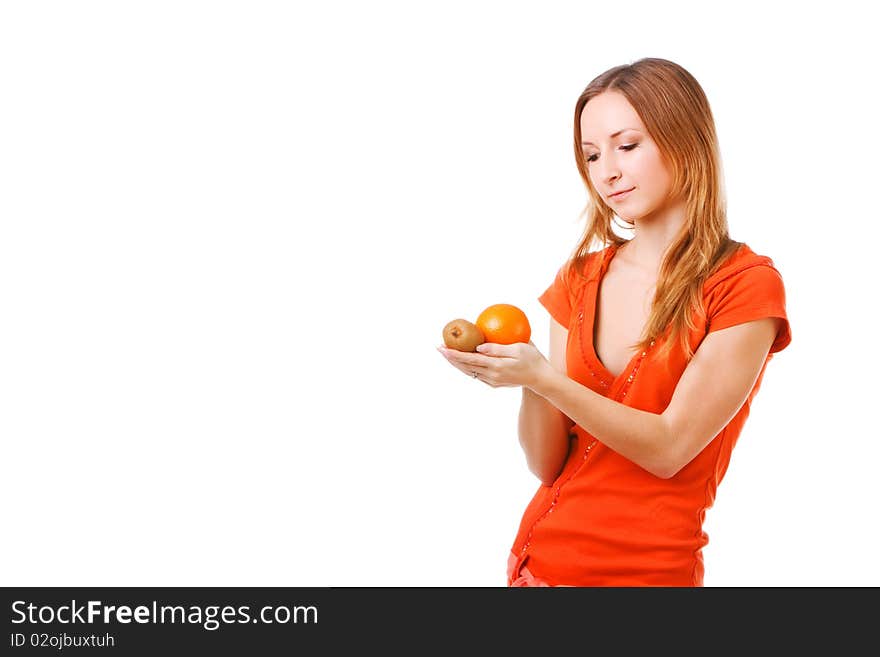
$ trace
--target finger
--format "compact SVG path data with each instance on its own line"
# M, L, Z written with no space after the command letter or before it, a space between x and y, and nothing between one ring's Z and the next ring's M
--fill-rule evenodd
M488 373L485 368L467 367L459 367L457 366L455 367L468 376L472 378L484 378Z
M455 368L473 378L479 378L479 376L486 374L486 366L470 365L460 362L455 358L441 351L448 362L454 366Z
M476 368L470 367L459 366L454 364L455 367L464 374L471 378L481 378L486 376L487 372L483 369Z
M474 366L470 365L466 365L461 368L461 370L466 373L466 374L475 378L480 378L485 379L491 375L491 371L488 367Z
M510 357L515 355L515 345L506 345L495 343L484 342L476 347L477 352L483 355L493 357Z
M490 359L489 357L479 354L438 347L438 350L451 362L470 368L484 368L489 365Z

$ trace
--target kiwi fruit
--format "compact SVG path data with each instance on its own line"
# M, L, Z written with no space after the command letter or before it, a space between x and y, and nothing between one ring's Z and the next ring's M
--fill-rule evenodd
M448 322L444 328L442 333L444 343L447 347L461 351L474 352L477 346L485 342L484 336L480 329L473 323L467 320L459 318Z

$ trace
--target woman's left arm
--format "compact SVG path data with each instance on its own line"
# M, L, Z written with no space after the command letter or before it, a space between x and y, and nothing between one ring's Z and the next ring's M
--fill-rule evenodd
M670 478L688 463L721 431L740 409L750 393L761 371L782 319L767 317L711 332L705 337L679 380L668 407L660 414L632 408L597 393L548 367L540 367L528 387L545 398L576 423L609 447L658 477Z

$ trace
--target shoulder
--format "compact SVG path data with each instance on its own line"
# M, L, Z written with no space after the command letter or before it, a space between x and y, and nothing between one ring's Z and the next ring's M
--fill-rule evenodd
M552 282L537 299L547 309L553 319L563 326L569 326L576 306L581 302L586 285L595 274L597 260L602 252L588 252L578 258L574 253L559 267Z
M612 244L598 250L590 252L584 259L582 269L582 274L586 281L599 280L607 268L614 254L619 247L618 245Z
M781 286L782 277L773 260L769 256L756 253L746 243L741 243L737 249L708 277L704 285L704 295L709 295L722 289L726 289L732 286L751 288L762 280L772 283L778 282Z
M591 281L599 279L613 252L613 245L587 253L579 258L573 256L567 260L559 270L558 277L563 282L570 293L575 296L582 290L585 285Z
M704 287L704 302L709 332L762 318L771 317L783 320L779 325L778 334L771 351L781 350L791 341L791 333L787 315L785 286L781 275L774 262L769 256L756 253L746 244L742 244L707 280Z

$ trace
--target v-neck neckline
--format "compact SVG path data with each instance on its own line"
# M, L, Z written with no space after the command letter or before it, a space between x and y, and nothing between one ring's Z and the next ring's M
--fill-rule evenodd
M615 375L604 365L598 355L595 345L595 330L597 326L598 298L601 284L606 274L611 261L619 249L619 245L610 245L606 251L598 272L593 281L593 288L588 295L590 308L588 314L589 320L588 325L583 327L586 331L583 342L587 343L589 348L586 354L598 372L608 379L608 394L611 395L633 367L637 360L644 356L644 351L641 352L637 350L627 362L619 374Z
M608 397L615 397L619 394L626 396L627 383L631 384L648 350L655 345L656 340L652 340L649 348L634 353L618 375L611 373L598 356L595 344L595 331L597 327L598 303L600 288L612 260L622 244L610 244L603 252L596 273L589 277L590 281L585 287L581 302L580 319L580 339L583 358L593 374L598 378ZM709 278L704 287L708 286L713 282L718 282L718 277L732 275L727 269L736 258L750 256L761 259L760 264L773 264L768 258L754 255L746 244L741 244ZM743 267L756 266L752 260Z

